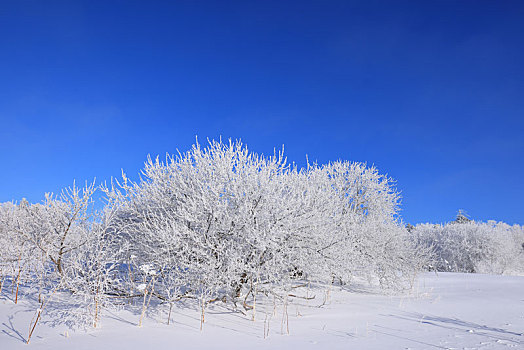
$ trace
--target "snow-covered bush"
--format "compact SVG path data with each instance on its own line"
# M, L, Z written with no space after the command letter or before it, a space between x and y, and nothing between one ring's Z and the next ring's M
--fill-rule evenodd
M75 186L65 189L58 197L47 193L43 204L30 204L24 199L19 204L5 203L0 206L0 267L3 279L7 276L12 285L16 286L14 297L15 303L18 299L18 288L22 283L29 297L33 297L43 304L47 302L59 292L69 292L69 303L79 308L90 307L93 301L98 305L97 298L106 291L98 286L104 279L105 262L96 261L93 257L100 257L106 250L108 240L103 235L105 231L100 228L101 222L90 208L96 185L92 184L81 189Z
M461 220L442 225L426 224L417 225L412 232L412 236L419 246L431 248L435 261L435 269L439 271L492 273L503 274L524 272L524 249L522 245L524 241L524 229L518 225L511 226L501 222L490 221L486 223L469 220Z
M0 204L0 292L5 289L6 283L14 283L13 278L19 282L27 260L27 254L23 247L23 242L22 237L12 230L16 222L16 211L17 207L14 203L9 202Z
M203 300L237 300L258 291L268 293L278 289L287 290L301 280L348 283L355 275L376 278L383 286L398 287L413 276L421 265L422 256L417 255L405 229L397 223L398 197L390 178L379 174L376 169L360 163L336 162L324 166L310 165L304 170L289 166L281 153L266 158L251 152L239 142L224 143L213 141L204 149L197 142L189 152L167 157L166 161L148 159L139 182L133 184L124 176L121 183L105 191L119 209L116 230L123 246L128 247L127 256L122 258L141 282L147 286L147 276L140 272L140 266L152 266L158 271L156 291L166 300L190 295Z
M45 266L47 259L46 255L33 242L28 234L29 228L41 224L34 225L36 218L40 216L42 209L41 205L31 205L24 199L18 205L13 203L3 203L0 208L0 247L1 267L3 278L12 285L14 293L13 297L16 304L19 297L19 288L20 284L28 283L30 285L40 293L44 287L43 281L47 273Z

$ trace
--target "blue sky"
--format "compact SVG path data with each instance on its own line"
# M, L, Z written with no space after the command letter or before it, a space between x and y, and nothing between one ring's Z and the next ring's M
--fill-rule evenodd
M206 1L13 1L0 2L0 201L17 200L24 197L36 203L48 192L96 177L100 181L120 174L122 168L132 177L138 173L148 154L157 155L188 149L196 138L241 138L253 151L268 154L284 143L288 159L303 166L306 156L321 163L339 159L368 162L395 179L403 197L402 216L407 223L451 221L458 209L465 209L473 219L492 219L524 224L524 20L524 3L517 1L358 1Z

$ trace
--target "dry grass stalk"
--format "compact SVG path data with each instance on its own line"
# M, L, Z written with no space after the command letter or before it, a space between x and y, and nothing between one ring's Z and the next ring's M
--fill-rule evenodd
M142 322L153 293L154 283L155 278L152 278L149 282L144 289L144 293L142 309L141 316L140 315L138 326L140 327L142 326ZM148 301L146 304L147 296L149 292L148 290L150 285L152 285L150 296Z
M201 318L200 327L200 331L202 331L204 322L205 322L205 301L203 297L202 296L201 309Z
M16 281L16 289L15 300L15 304L17 304L18 299L19 287L21 276L22 269L21 260L22 255L22 251L21 249L18 259L18 271Z
M289 327L288 308L288 299L287 294L284 300L283 311L283 312L281 324L281 334L284 334L284 324L286 327L286 332L289 336Z
M167 325L171 324L170 323L171 311L172 313L173 302L170 302L170 306L169 310L168 317Z
M59 286L58 284L47 299L47 302L43 297L40 306L37 310L30 323L30 327L28 337L26 343L27 344L29 344L32 335L35 329L37 324L41 317L42 313L54 294L57 290Z

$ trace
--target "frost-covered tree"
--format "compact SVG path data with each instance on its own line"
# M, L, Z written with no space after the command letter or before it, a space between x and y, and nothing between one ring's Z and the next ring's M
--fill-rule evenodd
M75 186L66 189L58 196L46 194L44 203L30 205L24 202L19 205L14 229L19 236L28 241L45 255L53 265L59 276L64 274L64 261L67 255L84 244L89 231L90 220L88 220L90 215L89 208L95 188L94 182L81 189Z
M35 246L27 234L27 228L32 225L32 217L27 213L34 213L38 211L40 207L29 204L27 200L23 199L19 204L10 203L3 203L0 212L0 251L3 278L10 276L10 281L14 288L14 300L16 304L19 297L19 288L21 283L28 282L34 287L38 287L38 294L40 295L46 273L45 267L46 255Z
M454 221L456 223L462 224L463 223L467 223L471 221L471 219L469 219L465 211L461 209L458 212L456 217Z
M524 229L518 225L510 226L504 223L492 221L485 222L477 222L469 220L456 220L450 223L441 225L427 224L418 224L412 234L414 239L419 246L432 249L435 260L435 269L439 271L494 273L511 273L523 271L524 254L521 248L521 244L524 240Z
M128 248L128 265L134 266L131 274L145 277L140 271L140 266L152 266L160 272L157 283L163 285L168 279L173 285L166 289L176 291L176 298L191 296L204 300L244 300L255 292L273 292L277 289L289 290L300 278L330 283L335 279L346 282L358 274L376 278L385 285L395 285L417 270L417 256L397 218L399 198L391 179L378 173L376 169L360 163L337 162L324 166L310 165L305 169L288 166L282 152L266 158L251 152L239 142L211 141L206 149L196 143L190 151L167 157L166 161L148 159L139 182L133 183L125 178L105 193L119 206L118 223L119 240ZM171 299L164 292L161 297Z

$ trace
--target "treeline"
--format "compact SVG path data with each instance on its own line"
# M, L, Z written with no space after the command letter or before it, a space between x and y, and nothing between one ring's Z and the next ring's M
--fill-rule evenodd
M496 221L478 222L468 219L460 210L456 219L450 223L442 224L422 224L407 227L415 244L425 250L429 250L431 254L429 258L433 261L426 267L431 270L451 272L506 274L524 274L524 228L519 225L511 226L505 223Z
M41 302L37 319L48 301L58 293L66 294L76 305L77 316L96 326L103 308L119 300L134 300L142 305L141 321L151 300L170 306L181 300L194 300L201 308L203 321L206 307L210 302L220 301L249 310L255 307L257 295L271 296L284 303L292 290L309 283L350 284L357 278L364 278L385 288L410 288L418 271L428 264L426 251L417 247L398 218L399 196L391 179L365 164L339 161L324 165L312 164L300 169L287 163L281 151L267 158L250 151L238 141L226 143L212 140L206 148L196 144L188 152L166 157L165 161L148 159L138 182L129 181L124 173L121 180L102 186L91 184L81 188L73 186L58 196L48 195L42 204L5 203L0 206L0 272L2 286L10 285L16 303L21 285ZM102 191L104 200L103 209L96 210L93 201L94 191Z
M516 273L522 270L524 231L521 227L492 222L478 223L464 218L445 225L424 224L405 228L398 215L400 198L392 180L366 164L339 161L323 165L309 164L304 169L288 164L281 151L267 158L252 152L239 142L210 141L205 148L197 143L187 152L168 157L163 161L148 158L138 182L130 181L125 175L109 184L67 188L58 196L48 194L42 203L31 204L26 201L0 204L0 293L11 296L15 304L20 297L35 297L39 305L31 325L28 341L48 303L61 310L60 318L97 327L104 308L116 305L139 308L139 325L150 307L163 305L169 309L168 322L174 304L189 301L201 309L201 323L205 322L205 308L211 303L219 301L238 309L255 311L257 297L265 296L286 305L289 295L297 296L298 290L313 283L351 285L355 280L378 284L384 288L398 290L411 287L418 272L427 269L441 271ZM103 204L95 203L94 194L101 191Z

